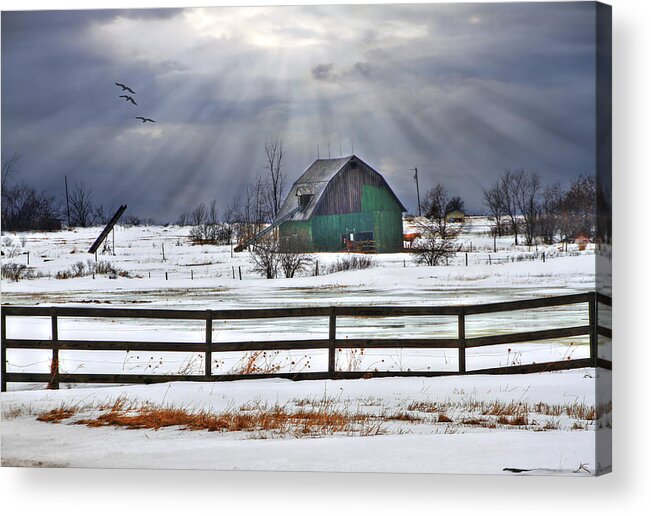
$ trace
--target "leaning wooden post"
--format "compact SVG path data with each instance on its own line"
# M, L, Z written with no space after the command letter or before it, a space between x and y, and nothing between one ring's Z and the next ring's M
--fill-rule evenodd
M589 311L589 322L590 354L590 358L596 368L598 352L597 347L598 343L597 330L597 299L596 292L590 294L588 303Z
M0 392L6 392L7 388L6 371L6 316L3 312L0 316L0 378L1 384L0 388Z
M205 361L205 376L210 379L212 375L212 335L213 331L212 324L212 314L211 310L207 310L206 319L206 331L205 340L206 344Z
M56 347L56 344L59 339L58 336L58 319L56 314L52 314L51 318L52 342L53 343L51 365L50 369L51 377L48 386L51 389L59 389L59 351Z
M458 316L458 349L459 353L458 360L459 374L466 374L466 359L465 336L465 313L461 312Z
M329 339L328 362L328 371L330 375L330 378L335 379L336 355L336 310L334 306L330 306L329 325Z

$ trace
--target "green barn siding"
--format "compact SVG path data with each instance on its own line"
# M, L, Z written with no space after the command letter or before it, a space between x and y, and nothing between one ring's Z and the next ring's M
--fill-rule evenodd
M280 251L284 252L313 252L311 225L309 221L288 221L280 225L279 230Z
M374 216L374 233L375 237L376 251L381 253L386 252L400 252L403 248L403 235L401 206L397 202L395 198L387 188L370 185L364 185L362 195L362 210L366 212L372 212Z
M396 201L395 197L391 194L387 188L370 185L364 185L362 191L362 197L361 202L362 212L387 211L396 211L401 214L401 207Z
M402 216L401 212L393 211L376 211L374 214L374 228L376 252L380 253L395 252L401 252L403 249L403 239Z
M323 252L334 251L338 251L343 249L342 236L352 232L374 231L374 218L372 213L363 213L356 213L329 215L313 216L311 220L314 250Z
M354 233L373 231L375 242L376 252L400 252L403 248L402 210L396 199L386 187L371 185L363 185L361 203L362 212L324 215L313 215L308 221L288 221L280 225L279 231L281 251L290 252L334 252L343 250L342 235Z

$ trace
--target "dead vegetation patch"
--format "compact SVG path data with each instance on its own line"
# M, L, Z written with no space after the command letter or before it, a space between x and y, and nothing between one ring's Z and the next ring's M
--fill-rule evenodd
M67 408L61 407L42 413L36 417L37 420L42 422L57 423L61 423L63 420L68 419L75 415L77 411L77 409L70 407Z
M333 434L363 436L410 432L410 425L419 425L418 432L428 432L428 424L433 432L439 432L441 426L445 426L445 433L486 429L545 431L572 430L588 430L600 425L609 426L610 404L595 407L579 402L563 405L536 403L468 400L460 401L412 401L396 406L385 405L380 398L345 399L326 395L319 397L295 398L283 405L272 405L261 400L252 400L240 406L217 411L201 410L192 407L158 406L148 403L138 403L122 398L107 403L90 406L63 406L38 414L37 421L83 425L91 428L114 427L135 430L155 430L170 428L188 431L231 432L244 432L254 439L285 437L319 437ZM17 409L2 416L17 417L25 414L24 409Z
M382 432L381 424L368 414L337 409L334 405L327 403L308 409L291 410L288 406L270 405L262 403L217 412L188 410L184 408L162 407L146 404L136 406L120 399L96 417L76 420L74 424L83 425L93 428L110 426L131 429L141 429L158 430L164 428L177 427L181 430L219 432L265 432L271 434L304 437L330 435L337 433L344 433L350 435L376 435Z

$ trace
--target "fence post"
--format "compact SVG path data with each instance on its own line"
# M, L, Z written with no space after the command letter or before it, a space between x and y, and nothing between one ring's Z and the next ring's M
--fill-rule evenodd
M336 310L334 306L330 306L329 325L329 342L328 365L328 370L331 379L335 379L336 349Z
M52 352L51 367L50 366L51 377L47 388L54 389L59 389L59 350L53 346ZM58 319L56 314L52 314L51 318L52 340L53 344L58 341Z
M588 303L589 311L589 322L590 332L589 336L590 340L590 358L596 367L598 353L597 346L598 342L597 325L597 301L596 292L590 294Z
M6 392L7 388L6 371L6 349L5 345L6 335L6 316L3 312L0 316L0 373L1 381L0 392Z
M213 328L212 327L212 314L211 310L207 310L206 317L206 326L205 333L206 331L205 340L206 344L205 361L205 376L209 378L212 376L212 353L211 349Z
M461 312L458 316L458 348L459 354L458 358L459 374L466 374L466 368L465 333L465 313Z

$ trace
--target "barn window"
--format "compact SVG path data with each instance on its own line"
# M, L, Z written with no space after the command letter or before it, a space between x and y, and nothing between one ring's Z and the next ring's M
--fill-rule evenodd
M354 234L354 240L358 242L362 242L375 240L374 239L374 232L372 231L369 231L365 232L359 232Z
M304 209L307 207L313 196L313 194L303 194L298 196L299 198L299 204L302 209Z
M358 167L358 163L355 161L351 161L350 164L350 168L353 169L357 169Z

